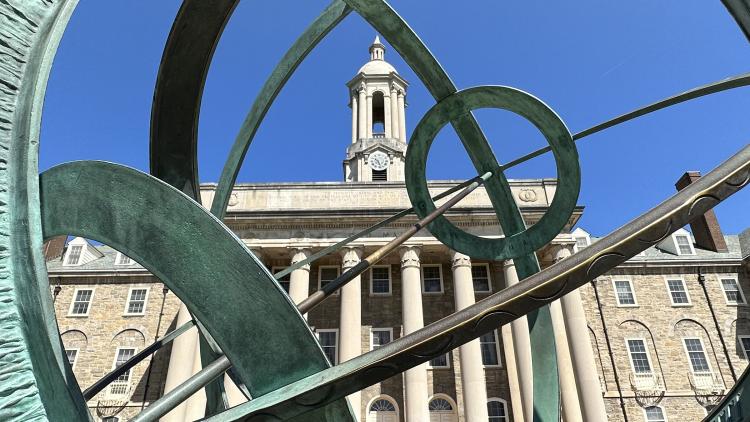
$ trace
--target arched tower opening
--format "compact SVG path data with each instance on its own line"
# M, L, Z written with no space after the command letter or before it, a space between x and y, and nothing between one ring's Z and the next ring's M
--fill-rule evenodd
M385 137L385 99L383 93L379 91L373 92L372 101L372 119L373 123L372 132L374 138L378 138Z

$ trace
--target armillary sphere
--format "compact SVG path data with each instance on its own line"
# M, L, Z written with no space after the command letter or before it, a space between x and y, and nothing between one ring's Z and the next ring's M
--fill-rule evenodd
M575 140L671 105L728 89L750 85L750 73L686 91L572 135L556 113L536 97L515 88L500 86L482 86L459 90L419 38L384 0L334 0L304 31L279 62L250 109L228 157L209 212L198 204L197 117L204 81L214 48L238 0L185 0L175 20L163 54L152 109L149 174L112 163L87 161L67 163L38 174L39 124L47 79L58 43L78 0L0 0L0 211L0 420L90 420L85 402L123 372L195 324L201 331L203 370L146 408L133 420L154 421L201 388L207 388L207 421L353 421L345 396L440 355L524 314L529 316L532 349L535 421L559 421L559 387L548 304L655 244L746 185L750 176L750 145L694 183L630 223L577 254L541 271L533 253L560 232L576 204L580 186L580 171ZM391 43L422 81L437 102L418 123L407 150L407 191L414 206L295 265L302 266L412 211L421 219L416 225L296 307L274 280L288 274L295 266L272 275L221 221L242 160L267 110L296 68L323 38L353 11L360 15ZM469 256L494 260L513 259L522 282L370 353L332 367L301 316L423 227L451 248ZM103 242L130 256L163 281L188 307L195 319L156 342L82 393L65 358L57 329L41 247L44 239L60 235L77 235ZM527 229L511 194L504 170L551 150L557 163L559 187L551 206L539 223ZM440 196L459 192L439 208L426 190L425 163L435 133L450 122L480 175ZM526 118L542 132L550 146L501 166L471 112L479 108L503 108ZM484 184L506 236L492 240L464 233L441 215L480 184ZM750 414L750 377L746 372L724 401L707 418L722 421L729 412ZM227 371L250 400L229 410L222 399L220 375ZM722 0L746 36L750 36L750 4L744 0ZM284 349L285 360L271 358ZM219 280L222 289L207 288ZM234 324L253 317L251 324Z

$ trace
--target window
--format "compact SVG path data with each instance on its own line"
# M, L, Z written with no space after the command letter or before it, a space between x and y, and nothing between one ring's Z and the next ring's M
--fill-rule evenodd
M373 295L391 295L391 289L390 266L373 266L370 271L370 293Z
M383 399L379 399L374 401L371 405L369 410L373 412L387 411L391 411L395 412L396 410L395 406L389 400Z
M641 339L628 339L627 344L632 368L635 374L648 374L652 373L649 355L646 348L645 340Z
M78 349L65 349L66 356L69 364L71 368L75 368L75 364L77 359Z
M497 330L493 330L479 337L483 365L488 366L500 366L499 347L497 340Z
M110 393L120 395L127 393L130 379L131 369L128 369L115 380L110 384ZM122 365L135 355L135 348L118 348L115 357L115 362L112 369L114 369Z
M577 250L580 250L588 246L588 238L584 236L579 236L581 237L575 237L575 246Z
M279 279L276 280L285 291L285 292L289 293L290 283L290 274L288 274L283 277ZM285 267L272 267L272 273L275 274L285 269Z
M645 418L646 422L666 422L665 414L662 408L657 406L652 406L644 408Z
M93 289L76 289L74 293L74 299L72 303L69 311L69 315L74 316L86 316L89 314L90 304L92 300L93 294Z
M689 237L686 235L675 235L674 237L676 242L679 255L694 255L693 247Z
M320 344L326 356L331 364L334 365L338 363L338 352L337 347L338 333L338 329L318 329L317 332Z
M392 328L371 328L371 350L375 350L384 345L392 341Z
M500 399L496 398L492 398L488 400L487 405L488 414L489 418L489 422L509 422L508 418L507 405L505 400Z
M398 422L398 411L395 405L391 400L384 398L380 398L373 400L369 407L366 422Z
M750 358L750 336L740 336L739 339L740 345L743 352L746 360Z
M80 258L82 253L83 247L82 245L73 245L71 247L64 265L78 265Z
M672 305L678 306L683 305L690 305L690 300L684 281L681 279L667 279L666 281L668 290L670 295Z
M148 292L148 288L131 288L129 292L129 298L127 302L126 307L125 314L130 315L141 315L145 313L145 306Z
M736 279L732 278L721 278L721 285L724 292L727 304L742 304L746 303L744 296L740 288Z
M473 264L472 267L472 277L474 289L475 292L486 293L491 292L491 288L489 270L489 264Z
M705 373L711 371L704 350L702 342L699 338L685 338L684 341L685 348L693 373Z
M373 168L372 173L372 181L387 181L387 169L379 170L374 170Z
M432 368L450 368L450 363L449 365L450 360L449 355L448 353L445 354L437 357L429 361L429 367Z
M110 416L111 417L103 417L101 420L101 422L119 422L119 418Z
M116 257L115 264L116 265L131 265L133 262L129 257L119 252L118 253Z
M630 280L613 280L618 306L637 306L637 305L633 289Z
M441 265L423 265L421 268L422 272L423 293L443 293L442 276Z
M327 284L336 279L339 275L340 270L338 266L321 266L319 269L319 289L321 289ZM337 290L334 294L338 294Z

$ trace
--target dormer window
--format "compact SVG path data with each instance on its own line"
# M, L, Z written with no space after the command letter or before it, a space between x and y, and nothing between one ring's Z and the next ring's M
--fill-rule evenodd
M82 254L83 246L81 245L73 245L68 252L64 265L69 266L78 265Z
M580 250L581 249L586 247L589 246L588 241L589 240L585 237L577 237L575 238L576 244L576 248Z
M679 255L694 255L695 253L692 243L690 240L689 236L680 234L681 235L675 235L674 238L677 245Z
M115 261L115 265L129 265L133 264L133 261L127 256L119 252L118 253Z
M591 237L589 233L584 230L580 228L576 228L571 234L575 242L574 251L577 252L591 245Z

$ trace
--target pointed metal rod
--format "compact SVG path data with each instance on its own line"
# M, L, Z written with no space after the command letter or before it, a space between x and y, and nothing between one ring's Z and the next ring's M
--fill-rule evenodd
M131 422L138 422L155 421L169 412L207 384L225 372L232 365L226 355L222 355L216 360L191 377L187 380L151 404L144 410L131 420Z
M304 260L298 262L274 274L274 278L278 280L295 270L316 260L331 253L335 252L347 244L403 217L412 213L414 209L413 207L401 211L345 239L323 249ZM432 197L433 201L441 199L468 186L477 181L481 180L481 176L476 176L448 189Z
M334 280L325 285L319 290L308 297L297 306L301 314L305 314L318 305L326 298L342 287L354 278L382 259L399 246L405 242L420 230L426 226L436 218L444 213L486 181L492 176L492 172L487 172L471 183L462 191L451 198L442 205L416 223L406 231L361 261L356 265Z
M114 369L85 390L83 393L85 400L89 400L124 373L161 348L195 325L195 321L191 320L163 336L136 354L121 365Z

